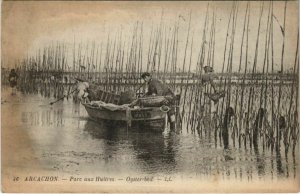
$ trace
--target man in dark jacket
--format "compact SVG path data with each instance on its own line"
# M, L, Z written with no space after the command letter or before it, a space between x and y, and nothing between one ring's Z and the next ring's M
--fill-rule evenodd
M167 96L175 96L174 94L168 86L157 79L151 77L150 73L146 72L147 73L143 73L141 76L145 81L148 85L148 92L145 94L149 96L150 95Z
M146 96L164 96L167 101L168 105L172 106L173 105L175 104L175 96L171 89L165 84L158 80L159 79L152 78L151 74L147 72L146 72L141 75L141 77L144 79L148 86L148 90L146 94ZM175 112L174 108L170 107L171 108L168 113L168 119L170 123L170 127L171 131L174 131L175 129Z
M203 85L210 84L213 90L213 92L212 94L208 93L204 93L208 98L214 102L214 104L217 104L219 100L220 99L225 97L225 92L223 91L217 91L216 88L214 81L214 79L217 77L212 73L214 72L213 68L209 66L206 66L202 69L204 69L204 74L202 76L201 81Z

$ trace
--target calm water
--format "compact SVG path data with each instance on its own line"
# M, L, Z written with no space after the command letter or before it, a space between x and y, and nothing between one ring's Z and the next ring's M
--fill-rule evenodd
M17 130L24 130L30 137L35 155L42 162L42 169L69 174L103 174L101 175L122 174L165 175L204 179L217 175L223 179L237 180L272 179L298 178L299 169L299 145L296 149L296 157L291 152L285 157L283 146L280 152L261 147L257 150L234 147L230 146L230 149L226 150L214 142L214 137L200 136L196 133L190 133L183 129L181 134L171 134L167 131L161 133L157 133L134 130L128 130L124 127L109 128L103 123L97 123L90 120L83 106L66 100L57 103L51 106L48 104L55 99L45 98L37 94L31 95L24 95L20 93L11 97L9 89L2 89L2 113L17 119L15 123L5 123L5 126L16 127Z

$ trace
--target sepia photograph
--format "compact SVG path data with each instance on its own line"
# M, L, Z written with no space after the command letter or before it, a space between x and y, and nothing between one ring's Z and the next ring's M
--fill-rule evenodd
M79 192L110 193L257 192L300 192L299 141L299 5L298 0L254 1L24 1L3 0L1 6L1 189L3 193L29 192L34 193L74 193Z

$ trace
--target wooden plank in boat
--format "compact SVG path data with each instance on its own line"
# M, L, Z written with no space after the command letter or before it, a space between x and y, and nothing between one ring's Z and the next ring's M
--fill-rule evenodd
M91 117L95 119L113 120L126 121L126 111L109 111L105 109L97 109L90 107L86 107L86 109L88 113L90 116Z

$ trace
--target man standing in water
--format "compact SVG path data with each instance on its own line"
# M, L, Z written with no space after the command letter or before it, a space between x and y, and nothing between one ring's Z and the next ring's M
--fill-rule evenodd
M213 89L213 93L212 94L208 93L204 93L208 98L214 102L214 104L217 104L219 100L220 99L226 96L224 91L217 92L216 87L214 81L215 75L213 73L213 68L209 66L206 66L202 69L204 69L205 74L202 75L201 81L203 85L207 85L205 84L209 83Z
M11 69L9 76L9 80L10 86L12 89L11 95L15 95L16 91L15 92L17 83L18 75L15 70L16 69Z
M148 86L148 90L146 94L146 96L164 96L168 102L168 104L172 106L173 105L175 104L175 96L171 89L168 86L157 79L153 78L150 73L146 72L142 74L141 77L146 82ZM175 112L174 108L170 107L171 108L168 112L168 119L170 123L170 127L171 131L174 131L175 129Z

